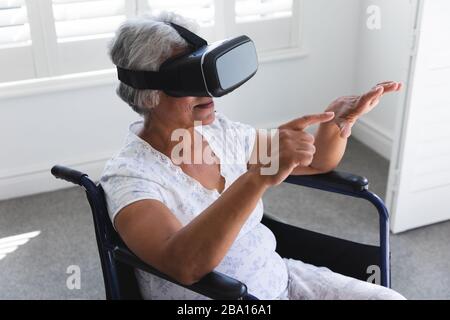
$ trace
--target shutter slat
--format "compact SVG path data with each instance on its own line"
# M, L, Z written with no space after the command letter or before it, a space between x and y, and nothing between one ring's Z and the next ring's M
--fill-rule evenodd
M188 0L190 1L182 0L148 0L147 2L150 7L160 8L171 9L190 8L194 7L198 8L205 7L210 7L214 4L214 0Z
M198 22L202 26L209 26L214 24L215 9L214 4L214 0L194 0L190 1L182 0L148 0L147 5L151 12L156 14L162 11L171 11L179 14L188 18L193 19Z
M24 25L28 20L27 15L27 11L25 7L19 7L15 8L7 9L0 10L0 27L11 26Z
M262 20L273 19L292 16L292 12L293 0L236 0L235 13L236 11L236 20L238 23L243 22L257 21Z
M24 44L30 41L30 36L29 27L28 23L23 25L17 26L4 27L0 28L0 44L1 46L5 45Z
M126 18L125 16L113 16L111 17L100 17L89 19L64 21L56 22L56 27L58 39L83 37L86 36L96 36L106 34L113 34L119 26Z
M30 40L30 28L29 28L27 11L24 0L0 0L0 46L12 46L29 44Z
M119 15L123 15L125 11L125 4L123 0L104 0L100 1L81 1L65 3L60 3L58 4L54 2L53 7L53 12L55 20L59 21L76 20L89 18L111 16Z
M55 23L56 34L59 41L64 41L68 39L79 40L80 37L94 37L107 34L113 34L122 22L126 19L125 10L125 0L52 0Z
M25 1L23 0L0 0L0 10L3 9L8 9L18 7L25 6Z
M96 1L98 0L53 0L53 4L67 4L74 3L87 2L91 2Z

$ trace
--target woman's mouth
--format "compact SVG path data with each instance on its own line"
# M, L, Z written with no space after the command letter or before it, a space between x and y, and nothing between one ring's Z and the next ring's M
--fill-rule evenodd
M194 108L201 109L208 109L213 107L214 106L214 102L212 101L206 104L201 104L194 107Z

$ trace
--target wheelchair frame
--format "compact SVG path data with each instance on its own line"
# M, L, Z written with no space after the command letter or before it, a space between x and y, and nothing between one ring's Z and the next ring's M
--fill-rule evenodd
M140 269L213 299L225 299L253 300L257 298L248 293L246 285L228 276L215 271L208 274L198 282L190 286L184 286L142 261L128 249L112 226L107 210L102 186L93 182L87 174L65 167L57 165L51 169L51 173L57 178L82 186L85 190L92 211L96 237L102 268L107 300L128 299L141 299L134 274L134 268ZM389 239L389 216L388 211L383 202L378 196L368 190L369 183L367 178L347 173L334 171L326 174L310 176L289 176L284 182L292 184L344 195L369 201L375 206L379 215L379 261L381 286L390 287L390 262ZM350 241L334 238L345 243ZM276 223L282 224L273 220L271 223ZM270 222L270 218L264 218Z

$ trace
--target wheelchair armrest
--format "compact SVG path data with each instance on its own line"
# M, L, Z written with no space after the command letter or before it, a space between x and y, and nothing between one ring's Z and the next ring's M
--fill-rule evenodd
M377 210L380 220L379 224L380 228L380 257L381 279L381 286L390 287L390 260L389 255L390 251L389 246L389 213L382 199L375 194L369 191L369 183L367 178L347 173L334 171L324 174L308 176L289 176L284 182L312 188L362 199L369 201Z
M53 176L54 176L58 179L61 179L70 182L74 184L81 185L81 181L83 177L87 177L88 175L86 174L73 169L58 165L56 165L51 168L51 172Z
M229 300L234 300L243 299L247 294L247 288L245 284L221 273L213 271L202 278L201 280L194 284L189 286L182 285L173 279L157 270L144 262L126 248L115 247L113 251L113 255L115 259L132 267L137 268L155 275L166 280L188 289L212 299Z
M369 183L367 178L348 173L334 171L324 174L315 175L307 176L289 176L284 182L297 185L333 192L347 192L356 193L364 191L368 189Z

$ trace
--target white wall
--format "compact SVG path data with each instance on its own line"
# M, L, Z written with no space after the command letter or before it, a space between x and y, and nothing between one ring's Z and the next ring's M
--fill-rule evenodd
M219 102L221 109L232 117L255 125L270 126L309 113L322 111L335 97L353 92L357 43L358 30L354 27L359 19L359 0L345 1L345 7L342 0L304 0L304 18L303 43L307 56L301 59L275 62L261 65L257 75L248 83L234 93L222 98Z
M119 149L123 142L129 122L137 118L130 109L116 97L113 84L97 86L0 100L0 199L8 198L66 187L67 183L56 181L49 173L51 166L57 163L74 167L87 172L94 178L98 177L106 159ZM307 113L321 112L334 97L354 93L358 31L357 27L361 12L359 0L337 0L305 0L303 39L307 57L262 64L255 78L234 93L217 101L218 108L232 118L258 126L270 126Z
M392 80L401 81L406 84L407 80L410 61L410 53L412 49L412 27L415 13L414 0L362 0L357 28L360 32L358 36L358 51L356 63L355 86L355 92L361 93L370 88L375 84L384 80ZM371 112L363 117L357 124L354 130L354 135L360 140L388 159L390 159L397 116L402 110L406 89L399 94L389 95L385 97L380 105ZM369 6L375 4L381 8L381 30L369 30L366 25L368 15L366 11Z

